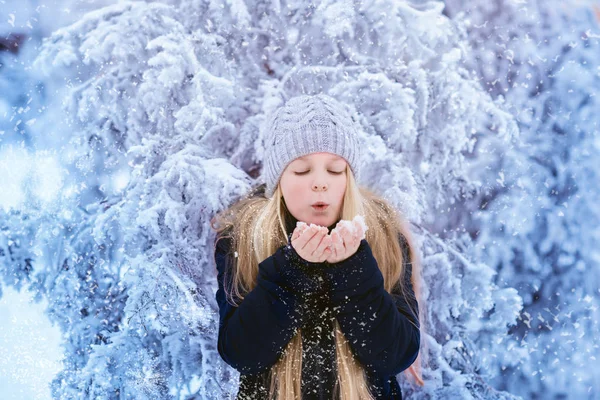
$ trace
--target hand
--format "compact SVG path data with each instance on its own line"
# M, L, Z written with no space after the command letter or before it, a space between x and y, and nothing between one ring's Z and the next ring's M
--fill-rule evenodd
M321 262L325 261L332 251L329 247L331 243L331 238L326 227L312 225L311 227L303 228L295 228L291 238L291 245L301 258L309 262L321 263Z
M352 221L352 226L353 224L355 235L344 226L339 224L332 231L330 236L332 240L331 248L331 252L325 260L329 263L336 263L344 260L350 257L357 251L364 233L362 226L354 221Z

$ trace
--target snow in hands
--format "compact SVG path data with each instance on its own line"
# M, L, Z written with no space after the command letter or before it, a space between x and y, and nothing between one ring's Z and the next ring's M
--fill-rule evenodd
M338 228L344 227L355 236L359 230L363 233L360 238L361 240L365 238L365 234L368 228L362 215L357 215L351 220L341 220L337 223L335 228L333 229L331 233L338 230ZM300 230L299 234L302 234L306 229L318 224L308 224L302 221L298 221L296 225Z

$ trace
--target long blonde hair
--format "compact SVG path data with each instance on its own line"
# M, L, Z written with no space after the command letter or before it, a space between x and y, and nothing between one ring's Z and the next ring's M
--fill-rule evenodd
M285 223L288 213L279 184L272 197L254 196L255 191L247 195L213 218L211 225L220 237L232 238L232 250L238 253L233 268L233 287L226 290L230 303L234 305L233 294L241 300L255 287L258 271L258 264L272 254L280 247L287 244L288 234ZM409 255L412 268L411 279L420 310L419 316L422 321L423 309L419 279L420 265L407 221L385 200L367 189L357 185L351 170L346 167L347 184L340 219L351 220L357 215L363 215L368 228L366 238L384 278L384 288L389 293L397 284L404 296L408 296L403 285L403 258L399 240L389 240L402 234L409 245ZM341 400L353 400L374 399L373 394L369 391L367 374L359 361L355 359L347 340L341 330L338 321L334 320L335 341L338 383L333 394ZM269 399L301 399L302 345L301 328L284 349L282 355L269 371ZM404 372L422 386L420 353L412 366ZM424 324L420 323L421 331Z

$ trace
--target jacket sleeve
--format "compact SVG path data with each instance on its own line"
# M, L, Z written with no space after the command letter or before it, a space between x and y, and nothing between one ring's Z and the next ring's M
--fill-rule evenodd
M417 304L410 279L411 269L406 241L401 240L405 263L404 283L409 295L408 303L397 287L389 294L384 288L382 275L368 243L363 238L356 253L347 259L335 264L330 264L323 270L326 283L330 288L330 303L342 330L357 358L369 372L386 376L396 375L409 367L415 360L418 354L420 345L420 336ZM410 310L409 301L415 311L416 315Z
M231 305L226 298L225 289L230 290L232 283L232 267L234 257L231 250L231 239L225 237L217 240L215 259L217 271L218 289L216 295L220 317L218 339L218 352L225 362L240 372L250 374L263 372L275 364L286 346L310 315L307 305L312 297L317 296L323 289L323 279L314 269L315 265L301 259L290 244L281 247L271 256L259 263L256 287L246 295L242 301L235 297L238 306Z

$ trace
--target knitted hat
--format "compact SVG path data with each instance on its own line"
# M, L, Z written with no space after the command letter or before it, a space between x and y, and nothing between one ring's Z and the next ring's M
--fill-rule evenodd
M267 118L265 128L265 149L262 174L266 183L265 196L271 198L282 174L287 165L295 159L308 154L320 152L329 152L343 157L348 163L354 175L358 177L360 154L360 148L358 140L358 133L359 127L343 104L324 94L302 95L288 99L284 105L278 108Z

